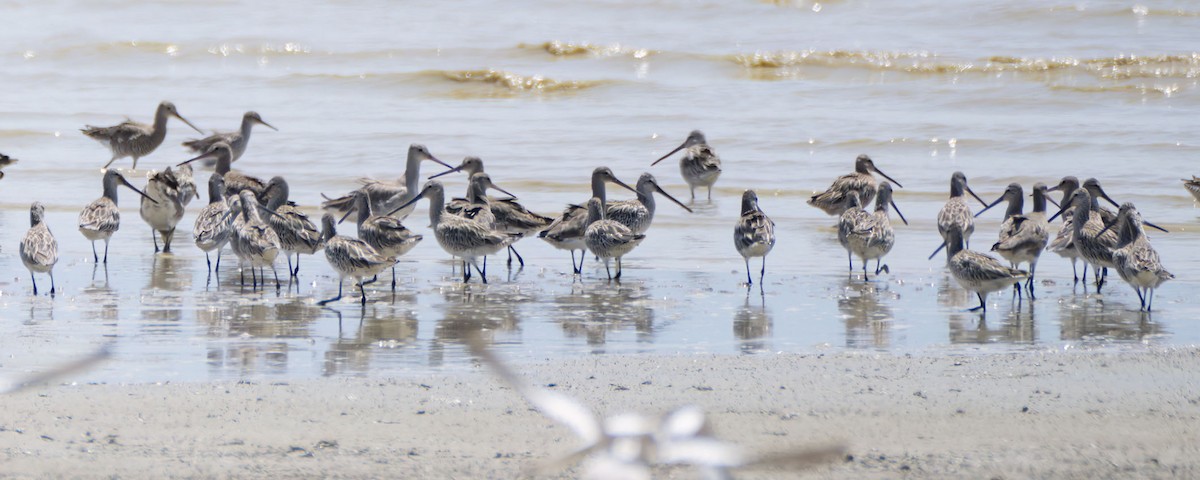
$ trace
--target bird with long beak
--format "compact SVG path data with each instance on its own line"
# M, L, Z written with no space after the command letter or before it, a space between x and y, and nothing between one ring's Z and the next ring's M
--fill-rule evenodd
M1165 281L1173 279L1174 275L1165 269L1156 250L1152 247L1142 227L1143 219L1132 203L1127 202L1121 205L1116 222L1105 228L1116 230L1118 235L1118 248L1113 251L1113 262L1120 277L1133 287L1141 302L1141 309L1148 312L1152 310L1152 302L1155 290Z
M114 126L102 127L87 125L81 131L90 138L96 140L110 149L113 158L101 168L106 169L116 160L126 157L132 157L133 161L132 169L136 170L137 160L152 153L165 140L167 120L171 117L177 118L200 133L204 132L180 115L173 103L164 101L159 104L156 111L153 123L149 125L129 120Z
M231 169L232 158L232 148L227 142L217 142L211 146L207 152L201 155L175 165L180 166L199 161L216 160L215 172L222 175L226 188L225 196L229 197L240 196L241 192L247 190L253 193L259 203L265 204L267 200L266 193L267 184L257 177L247 175L239 171Z
M572 256L573 274L582 274L583 257L576 266L575 262L575 250L586 250L584 237L587 227L587 207L573 204L567 207L560 216L553 221L546 229L541 231L538 236L549 243L557 249L570 251ZM636 193L635 189L620 181L608 167L597 167L593 172L591 178L592 197L601 199L602 205L606 204L606 191L605 184L611 182Z
M774 230L775 224L760 208L756 192L752 190L745 190L742 198L741 215L734 229L734 240L735 248L744 259L747 271L747 287L753 284L750 269L749 259L753 257L763 257L760 273L760 291L765 274L765 257L773 248L776 242L776 238Z
M986 254L964 248L962 232L952 228L946 234L947 267L958 284L965 289L976 293L981 305L968 310L973 311L981 310L986 313L986 298L989 293L998 291L1029 277L1029 272L1005 266L997 259Z
M876 195L878 183L872 173L877 173L893 183L898 187L903 187L899 183L878 169L868 155L864 154L857 157L855 163L855 171L849 174L838 177L826 191L812 196L806 203L818 208L830 215L839 215L848 208L846 201L850 193L856 193L860 206L869 205Z
M1008 206L1004 220L1001 225L998 241L990 248L1009 261L1012 267L1017 268L1023 263L1028 263L1030 275L1025 284L1025 289L1030 298L1036 298L1033 289L1037 262L1049 241L1049 233L1046 215L1046 185L1039 182L1034 187L1032 195L1034 207L1032 212L1027 215L1022 213L1024 198L1023 189L1019 184L1013 183L1008 186L1004 194L986 208L975 214L976 217L1003 201L1008 200ZM1018 283L1015 290L1020 294L1021 287Z
M415 203L408 202L417 195L420 184L420 166L423 161L431 161L449 168L452 166L434 157L425 146L420 144L413 144L408 148L404 174L394 182L363 178L358 181L363 185L357 190L366 193L371 203L371 212L396 212L395 216L402 219L410 214ZM354 191L340 197L330 198L322 195L326 200L320 207L337 217L342 217L354 208L355 202ZM397 210L397 206L407 203L411 208Z
M215 132L207 137L200 139L193 139L185 141L181 144L198 154L207 152L212 145L221 142L228 143L232 150L232 161L236 161L244 154L249 142L253 126L257 124L262 125L278 132L277 128L264 121L258 113L253 111L249 111L244 114L239 130L234 132ZM206 161L205 165L215 164L215 160L211 163Z
M1073 283L1077 285L1082 277L1085 284L1088 264L1084 262L1082 276L1077 272L1076 263L1079 256L1078 251L1075 247L1074 242L1073 211L1068 209L1062 215L1063 223L1055 237L1046 248L1060 256L1071 260L1073 271ZM1080 183L1075 176L1064 176L1056 186L1048 188L1046 192L1063 191L1061 200L1057 206L1061 207L1069 202L1074 191L1080 187Z
M123 185L131 189L151 202L157 202L145 193L134 186L123 176L115 170L107 170L104 175L102 182L103 186L103 193L101 197L87 205L80 213L78 220L79 231L92 243L94 260L97 264L101 262L95 248L95 240L101 240L105 241L105 254L102 263L107 263L108 244L112 236L120 228L120 214L118 206L117 186Z
M889 207L897 212L903 223L908 226L907 221L893 201L893 193L890 183L882 182L878 187L876 202L873 213L868 213L857 206L857 194L851 192L846 200L850 207L841 215L839 223L839 241L847 251L851 272L853 271L852 255L860 256L865 282L867 278L867 264L870 259L876 259L875 275L891 271L886 264L881 264L881 260L895 245L895 233L889 217Z
M654 194L659 193L688 212L693 213L692 209L682 203L664 190L650 173L643 173L636 184L637 199L607 202L606 207L606 218L625 225L635 233L639 234L646 233L653 221L656 205Z
M963 172L957 171L952 174L950 185L950 196L948 201L938 213L937 222L938 230L944 241L929 257L930 260L943 248L947 246L946 240L948 232L952 230L957 230L961 239L964 243L964 248L969 248L969 239L974 230L973 217L964 197L964 193L968 193L986 207L987 203L971 190L967 183L967 178Z
M689 186L691 193L691 198L695 200L695 188L699 186L708 188L708 199L711 200L712 187L717 180L721 173L721 160L708 144L704 135L700 130L693 130L682 144L652 163L651 167L681 150L686 150L680 161L680 170L683 178Z
M1104 223L1099 207L1098 199L1090 194L1087 188L1079 188L1074 191L1069 201L1062 204L1061 210L1049 219L1052 221L1069 210L1073 211L1074 244L1081 258L1091 265L1093 269L1097 293L1099 293L1106 280L1107 269L1116 267L1112 258L1113 252L1119 246L1117 232ZM1163 228L1149 222L1144 222L1145 225L1166 232Z

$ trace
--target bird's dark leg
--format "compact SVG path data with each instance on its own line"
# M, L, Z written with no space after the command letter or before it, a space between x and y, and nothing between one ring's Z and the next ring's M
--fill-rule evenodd
M468 283L471 276L471 268L466 261L462 261L462 267L464 272L463 283Z
M335 297L318 302L318 306L319 305L323 306L329 303L342 299L342 292L343 294L342 287L343 279L339 278L339 289L338 293Z
M361 306L365 307L367 302L367 297L365 293L365 288L362 282L360 280L359 284L361 296Z
M1140 287L1135 287L1135 293L1138 295L1140 303L1140 309L1145 311L1146 305L1146 301L1144 296Z
M977 292L977 296L980 301L980 306L975 307L968 310L973 312L981 310L986 313L986 305L985 298L982 294Z
M109 241L107 238L105 241L105 254L103 259L103 263L107 264L107 257L109 246Z
M766 256L764 255L762 260L762 264L760 274L760 287L762 286L764 277L765 277L765 260Z
M617 273L616 274L614 278L615 279L619 280L620 279L623 272L622 269L622 264L621 257L617 257L615 260Z
M272 269L275 280L276 285L276 289L279 290L281 287L279 279L276 268L275 268L273 262L272 265ZM264 278L264 282L265 284L265 280Z
M510 253L509 264L511 266L511 255L515 255L519 262L520 267L524 267L524 263L523 258L515 249L511 244L508 248Z
M483 284L487 284L486 271L486 255L484 258L485 267L481 270L478 266L475 267L477 272L480 274L480 277Z
M36 282L36 279L33 272L31 270L30 272L31 279L33 286L33 294L36 296L38 293Z
M747 285L751 285L753 284L752 279L750 272L749 257L744 257L745 262L746 266L747 276Z
M100 263L98 254L97 253L95 246L94 241L91 242L93 251L94 259L94 263L98 264L99 263Z
M392 283L391 287L393 292L395 291L397 283L396 278L396 274L394 264L391 268L392 278Z
M158 245L157 236L157 231L153 229L152 230L152 240L154 245L154 249L155 253L159 253L160 249Z
M221 248L218 248L218 257L216 263L215 272L219 274L219 269L221 257Z
M291 258L291 254L285 252L285 255L287 259L288 264L288 268L289 274L293 271L293 266ZM297 257L297 262L298 260L298 255ZM290 275L293 276L294 276L294 274Z
M56 292L56 288L52 270L51 272L50 270L49 274L51 281L52 287L50 291L51 296L53 296Z

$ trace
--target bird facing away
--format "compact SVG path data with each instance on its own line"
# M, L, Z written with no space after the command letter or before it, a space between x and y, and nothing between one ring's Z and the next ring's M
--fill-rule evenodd
M603 261L610 280L620 280L622 273L622 257L630 252L645 238L645 234L637 234L624 225L612 220L605 219L605 210L603 201L598 197L593 197L587 204L588 214L584 239L586 248ZM617 272L614 277L609 268L609 259L615 259Z
M248 145L254 125L260 124L278 132L277 128L264 121L258 113L253 111L248 111L243 116L239 131L230 132L216 132L206 137L199 139L189 139L181 144L193 152L199 154L207 152L215 143L223 142L231 145L232 155L232 161L237 161L244 153ZM211 165L207 161L205 165Z
M693 214L693 210L663 190L651 173L643 173L636 184L637 199L610 202L606 202L606 217L628 227L635 233L642 234L647 232L653 220L656 208L654 193L661 194L688 212Z
M163 242L162 252L171 253L171 245L178 222L182 219L184 213L183 196L180 191L181 184L174 171L169 167L162 172L151 172L145 191L149 197L141 199L139 212L141 217L152 229L152 237L156 254L159 250L157 237L161 235Z
M84 207L79 216L78 221L79 230L92 244L94 259L95 263L100 263L100 259L96 252L95 245L95 240L103 240L105 244L105 253L103 262L107 263L108 244L113 234L119 229L120 223L117 189L119 185L123 185L139 193L142 197L154 202L155 200L142 191L136 188L114 169L105 172L102 182L103 188L103 193L101 197Z
M241 221L234 224L234 229L231 241L232 249L239 260L239 266L249 264L252 275L252 288L257 288L260 283L265 284L265 279L255 273L257 269L270 266L275 276L277 290L280 286L274 263L280 248L279 238L275 231L261 218L259 210L263 210L274 215L270 210L258 203L254 193L248 190L243 190L239 196ZM241 279L244 286L244 268Z
M402 219L411 214L412 208L396 209L400 205L413 205L408 202L416 196L420 182L420 166L422 161L432 161L448 168L454 168L434 157L423 144L411 144L408 150L404 175L394 182L390 182L365 178L358 180L363 186L356 190L365 192L370 200L373 212L396 212L394 215ZM327 197L321 206L325 210L340 217L348 213L354 206L354 191L340 197L331 199Z
M849 174L838 177L826 191L812 196L806 203L818 208L830 215L840 215L847 207L846 202L850 193L857 193L860 208L869 205L876 195L877 189L877 182L872 172L877 173L898 186L903 187L899 183L879 170L868 155L862 154L857 157L855 163L855 171Z
M950 196L948 201L938 213L937 222L938 230L943 239L943 244L929 256L931 260L946 244L947 231L956 230L960 233L965 244L964 248L969 248L969 239L974 230L973 217L963 195L967 192L986 207L987 203L972 191L967 182L964 172L959 171L952 174L950 185Z
M334 216L327 213L322 216L322 235L326 259L339 276L338 293L335 297L317 302L322 306L341 299L343 295L343 285L345 277L350 277L356 280L362 296L361 305L366 306L366 296L363 284L364 278L376 276L381 271L395 264L395 257L382 255L364 241L341 235L337 235Z
M653 166L681 150L686 150L680 161L680 168L683 179L689 186L691 193L691 198L695 200L695 187L706 187L708 191L708 199L711 200L712 187L717 180L721 173L721 160L708 144L703 133L698 130L693 130L682 144L651 164Z
M275 213L266 219L269 226L275 231L279 238L280 246L288 260L289 276L294 277L298 276L300 254L313 255L322 247L322 234L306 214L302 212L294 202L289 201L289 186L285 179L279 175L270 180L264 194L268 197L267 208ZM294 270L291 258L293 253L297 256Z
M1009 184L1004 194L986 208L977 213L977 217L989 208L1007 200L1008 204L1004 220L1001 225L997 242L990 248L1010 262L1010 266L1016 268L1028 262L1030 275L1025 284L1025 290L1030 298L1035 298L1034 288L1037 262L1049 241L1049 231L1046 213L1046 196L1047 186L1039 182L1033 188L1033 211L1028 214L1023 214L1024 193L1022 187L1016 183ZM1019 294L1020 285L1016 285Z
M19 246L19 254L23 263L30 272L34 295L38 294L35 273L48 273L51 281L51 288L50 292L52 296L56 293L56 289L52 270L58 259L58 249L57 242L44 220L44 206L39 202L34 202L30 208L31 227L26 233Z
M753 257L762 257L762 266L760 272L760 287L765 276L765 258L775 245L776 239L774 231L775 224L759 207L757 194L752 190L746 190L742 197L741 215L734 228L734 244L737 251L744 259L747 272L747 286L753 285L750 269L749 259Z
M397 258L404 255L413 249L423 239L422 235L416 234L402 224L400 219L390 216L376 214L370 210L370 203L366 193L360 191L354 193L356 201L355 209L358 213L357 230L358 237L369 245L384 257L393 257ZM395 264L392 264L392 289L396 288Z
M209 202L200 212L196 218L192 233L195 244L206 253L206 261L211 272L214 268L208 254L214 250L218 253L216 265L216 270L219 271L222 247L229 242L231 233L230 210L229 204L225 199L225 187L221 174L213 173L209 180Z
M961 287L976 294L980 302L980 306L969 309L971 311L986 310L986 298L989 293L1001 290L1028 277L1028 272L1005 266L997 259L983 253L965 249L963 245L962 233L953 229L947 232L946 241L947 266L954 278Z
M857 254L861 259L864 279L867 280L867 264L870 259L877 260L875 275L890 271L886 264L881 264L881 259L893 248L895 241L895 233L889 217L889 208L894 209L906 226L907 222L893 200L893 191L889 182L883 182L878 186L874 212L868 214L861 207L857 207L857 195L851 194L846 197L848 209L842 213L839 223L839 240L848 252L848 259ZM850 272L854 270L850 259Z
M1141 309L1148 312L1152 310L1152 303L1155 290L1165 281L1174 279L1174 275L1165 269L1156 250L1152 247L1142 226L1143 221L1140 214L1132 203L1127 202L1121 205L1116 222L1111 228L1118 232L1118 246L1113 252L1113 262L1120 277L1133 287L1141 302Z
M582 273L583 258L581 258L578 267L575 263L575 250L585 250L584 236L587 226L587 209L583 206L571 204L544 230L540 232L538 236L558 249L570 251L572 256L573 274L578 275ZM613 183L636 193L636 190L618 179L609 167L598 167L592 171L591 184L592 198L601 198L602 204L606 204L606 183Z
M191 164L185 164L174 169L174 174L176 179L179 184L179 196L180 202L185 208L194 199L199 198L197 188L194 179L194 173Z
M117 125L108 127L87 126L81 130L85 135L103 144L109 148L112 154L111 160L101 168L106 169L116 160L126 157L131 157L133 161L132 169L136 171L136 165L139 158L149 155L162 143L166 135L166 127L168 118L175 117L187 124L198 132L203 133L202 131L179 114L174 104L165 101L158 104L153 123L149 125L128 120Z

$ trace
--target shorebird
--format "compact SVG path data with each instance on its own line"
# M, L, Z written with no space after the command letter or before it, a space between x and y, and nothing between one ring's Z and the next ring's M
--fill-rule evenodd
M135 170L138 159L151 153L165 140L167 119L174 116L202 134L202 131L179 114L174 104L164 101L158 105L153 124L149 125L127 120L117 125L108 127L87 126L81 130L85 135L103 144L109 148L112 154L111 160L101 168L106 169L116 160L126 157L133 157L133 170Z
M343 295L343 285L345 277L351 277L355 279L362 295L361 303L364 307L367 301L363 282L364 278L375 276L384 269L395 264L395 257L382 255L362 240L336 234L335 220L332 215L325 213L322 218L322 236L324 244L324 253L330 265L339 275L339 290L337 296L317 303L323 306L341 299Z
M1112 252L1113 262L1120 277L1133 287L1141 302L1141 308L1151 312L1154 292L1165 281L1173 279L1174 275L1169 272L1163 267L1159 255L1151 245L1142 226L1143 221L1140 214L1131 202L1120 205L1117 220L1114 225L1108 228L1116 230L1118 235L1118 247Z
M1049 240L1048 223L1046 217L1046 185L1039 182L1033 188L1033 211L1027 215L1023 213L1024 196L1022 187L1017 183L1010 184L999 198L974 215L977 217L1000 202L1007 200L1008 204L1004 220L1001 225L998 240L990 249L1009 261L1012 268L1017 268L1023 263L1029 263L1029 277L1024 286L1030 298L1035 298L1033 290L1036 272L1036 265ZM1019 295L1021 286L1014 285Z
M774 230L775 223L761 210L758 204L758 198L754 190L746 190L742 197L741 215L734 228L734 244L737 251L744 259L747 271L747 286L752 285L752 278L750 272L749 259L753 257L762 257L762 265L760 273L760 286L765 276L765 257L772 249L776 241Z
M185 207L189 205L191 201L198 198L198 191L194 179L193 170L191 164L186 164L175 168L174 174L179 185L179 193L180 203Z
M943 248L947 246L946 240L948 231L957 230L965 244L965 248L969 248L969 239L974 230L973 217L964 197L964 192L969 194L986 207L987 203L974 193L968 185L964 172L958 171L953 173L950 184L950 198L939 212L937 219L938 230L944 241L929 257L931 259Z
M477 221L492 229L507 231L498 221L494 206L496 202L486 195L488 189L495 189L515 200L515 195L494 184L487 173L483 172L471 173L466 198L455 198L446 204L446 213L463 217ZM512 254L515 250L511 242L507 248L509 254L508 265L511 266ZM486 272L487 257L483 257L484 272ZM523 267L523 258L520 263ZM517 206L523 208L518 203ZM517 258L521 258L518 253Z
M1088 188L1082 187L1074 191L1069 201L1062 204L1060 211L1053 216L1051 220L1071 210L1073 214L1074 244L1081 258L1092 266L1097 292L1099 293L1106 279L1106 269L1117 267L1112 259L1113 251L1117 248L1119 239L1115 230L1111 228L1113 222L1105 223L1099 207L1098 199L1090 194ZM1166 232L1166 230L1152 223L1142 220L1143 225Z
M575 251L587 249L583 239L587 226L587 208L582 206L571 204L544 230L540 232L538 236L558 249L571 251L572 258L573 274L582 274L583 257L577 267L575 263ZM593 172L591 178L592 198L601 198L602 204L606 204L606 193L605 182L611 182L635 192L636 190L619 180L608 167L597 167Z
M175 173L170 167L160 172L151 172L148 183L145 189L147 196L141 199L139 212L141 217L152 229L152 238L156 253L160 252L157 239L158 235L162 235L163 243L162 252L169 253L176 226L184 215L183 195L180 191L180 183Z
M212 262L208 254L214 250L218 252L216 268L219 273L219 268L222 248L230 241L231 227L229 219L230 206L225 199L225 187L221 174L214 173L209 178L209 204L204 207L196 218L193 230L193 238L196 245L205 252L209 270L213 270Z
M887 182L882 182L877 189L876 205L873 213L868 213L858 206L858 194L850 191L845 198L847 210L841 214L839 225L839 241L847 251L851 272L853 271L852 256L857 255L861 258L864 280L867 280L867 264L870 259L877 259L875 275L890 271L887 265L881 263L882 257L889 253L895 242L895 233L889 217L889 207L895 210L903 222L907 225L907 221L893 201L893 193L891 185Z
M248 111L243 116L239 131L231 132L216 132L201 139L189 139L181 144L196 153L205 153L216 143L223 142L230 145L232 152L232 161L236 161L244 154L251 136L253 125L261 124L278 132L277 128L264 121L258 113L253 111Z
M10 157L10 156L0 153L0 179L3 179L5 175L2 169L7 167L13 164L18 162L19 160Z
M225 196L230 197L239 196L242 191L249 190L254 194L258 202L265 204L267 200L265 196L266 184L260 179L231 169L232 157L232 149L228 143L218 142L211 146L207 152L201 155L177 164L177 167L199 161L216 160L215 172L222 175L226 188Z
M366 178L358 180L363 186L356 190L367 193L373 212L396 212L395 215L402 219L411 214L412 208L396 209L400 205L413 205L410 201L415 197L420 181L420 163L425 160L432 161L448 168L453 168L432 155L423 144L411 144L408 150L405 172L396 182L388 182ZM341 197L331 199L327 197L320 207L336 215L343 216L354 206L354 191Z
M1200 177L1195 176L1193 175L1191 179L1181 179L1184 184L1185 189L1200 203ZM1 171L0 173L0 178L3 178Z
M322 234L311 220L298 207L295 203L289 201L289 187L285 179L279 175L269 181L265 194L268 199L267 208L275 213L266 219L268 224L278 235L280 248L288 259L289 276L294 277L298 276L300 254L314 255L322 246ZM295 269L292 268L291 256L294 252L296 256Z
M639 178L635 188L637 199L610 202L606 202L606 218L616 221L630 228L634 233L641 234L646 233L652 223L656 208L654 193L659 193L688 212L693 214L693 210L663 190L651 173L643 173Z
M986 298L989 293L1001 290L1028 277L1029 272L1005 266L997 259L983 253L964 249L962 234L958 229L950 229L946 234L945 241L948 267L953 277L963 288L976 294L981 304L968 311L982 310L986 313Z
M356 204L353 211L358 211L357 232L359 239L366 243L382 256L397 258L404 255L410 251L423 239L422 235L416 234L402 224L400 220L391 216L374 214L370 209L370 204L367 194L363 192L355 192ZM392 289L396 288L395 263L392 263Z
M468 282L471 275L469 267L473 267L479 272L483 283L487 284L486 273L479 267L478 258L493 254L505 248L520 237L496 230L480 222L463 217L445 214L445 197L443 185L439 181L433 180L426 183L423 189L411 200L389 212L389 216L409 208L420 199L427 198L430 203L429 213L430 217L430 225L440 246L451 255L464 261L464 283Z
M1073 210L1067 210L1062 213L1062 225L1056 235L1047 248L1060 256L1071 260L1073 271L1073 282L1077 284L1080 280L1080 276L1077 272L1076 262L1079 257L1078 251L1074 244ZM1080 188L1080 183L1075 176L1064 176L1057 185L1048 188L1047 192L1056 191L1063 191L1060 206L1069 203L1071 196L1076 189ZM1082 278L1086 285L1087 263L1084 261Z
M490 211L495 218L497 228L511 234L521 234L523 238L543 230L553 222L553 218L531 212L513 198L499 199L489 198ZM479 157L469 156L464 158L460 165L429 177L433 179L452 173L460 171L467 173L469 177L484 171L483 161ZM508 249L509 257L507 262L510 267L514 254L523 268L524 264L523 258L515 249L515 245L510 245Z
M96 251L94 242L102 239L105 243L105 253L103 262L107 263L108 244L113 234L119 229L120 223L117 189L119 182L138 193L144 198L149 198L147 194L135 187L114 169L105 172L103 179L103 195L85 207L81 212L78 219L79 230L92 244L94 259L95 263L101 263Z
M682 144L651 164L653 166L677 152L686 149L684 154L680 161L680 167L681 173L691 192L691 198L695 200L695 190L696 186L707 187L708 191L708 199L711 200L712 187L717 180L721 173L721 160L707 143L704 134L698 130L693 130Z
M52 270L58 259L58 249L56 240L44 220L44 206L39 202L34 202L30 208L31 227L26 233L19 246L19 254L23 263L30 272L34 295L38 294L35 273L48 273L51 281L51 288L50 292L52 296L56 293L56 289Z
M845 204L849 194L853 192L857 193L859 206L869 205L876 195L877 187L877 182L872 172L877 173L898 186L903 187L899 183L879 170L868 155L862 154L856 158L854 172L837 178L826 191L812 196L806 203L818 208L830 215L839 215L848 208Z
M258 203L254 193L249 190L244 190L239 194L241 222L235 222L231 241L232 249L239 260L239 267L249 263L252 274L252 288L257 288L260 282L265 285L265 278L260 279L255 270L263 267L270 266L275 276L277 290L280 286L274 262L280 248L280 241L276 232L260 217L259 210L263 209L274 215L270 210ZM242 283L244 286L244 269L242 275Z
M584 240L586 248L603 261L610 280L615 279L619 280L622 274L622 257L630 252L645 238L644 234L634 233L630 228L616 221L606 219L603 200L598 197L594 197L588 201L587 208L588 214L586 222L587 226L584 235ZM615 259L617 272L614 277L609 268L609 259Z

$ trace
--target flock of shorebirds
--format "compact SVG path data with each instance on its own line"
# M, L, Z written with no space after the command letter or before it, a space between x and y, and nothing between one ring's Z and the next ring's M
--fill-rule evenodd
M468 283L474 270L486 284L486 257L506 250L524 264L513 242L535 234L556 248L571 252L573 274L580 275L587 251L603 261L610 280L622 277L621 259L643 241L655 214L657 193L690 212L690 208L666 192L648 172L632 187L618 179L607 166L593 170L590 199L581 205L570 205L556 218L533 213L491 181L479 157L467 157L457 166L448 165L417 143L409 147L405 173L397 182L363 179L361 188L321 203L325 212L319 227L289 199L288 181L278 175L265 182L230 167L245 151L255 124L276 129L255 112L245 113L239 130L183 142L199 156L151 174L143 191L108 166L128 156L135 164L164 142L168 120L175 117L200 132L169 101L159 104L152 125L129 120L111 127L85 127L83 133L108 147L113 155L104 168L103 194L79 214L79 230L92 243L95 262L106 262L109 241L120 226L117 188L123 185L140 194L140 215L152 228L156 251L170 251L176 227L189 203L197 196L191 163L215 164L215 173L208 179L209 199L194 222L193 239L219 271L222 247L229 245L240 263L243 286L248 269L253 287L265 284L265 269L270 267L280 288L274 261L281 250L288 260L289 276L298 276L300 255L321 252L341 278L337 296L320 302L321 306L341 299L344 278L354 278L366 304L365 286L391 267L394 287L396 259L413 249L424 238L401 224L421 198L429 201L431 228L440 247L463 263L463 281ZM1117 206L1093 178L1081 183L1074 177L1065 177L1055 186L1033 185L1033 212L1023 213L1024 194L1021 185L1012 183L1001 197L989 205L969 188L964 173L954 172L950 184L950 197L936 218L950 272L962 287L977 294L984 311L988 294L1010 286L1033 299L1036 264L1044 249L1076 261L1092 266L1098 293L1111 267L1136 290L1144 310L1151 310L1155 288L1173 277L1163 267L1142 226L1159 227L1143 220L1134 205L1125 202L1116 213L1098 204L1102 198ZM889 271L882 261L895 244L895 234L889 218L889 206L908 224L893 201L892 184L902 186L877 168L870 157L861 154L852 173L837 178L827 190L811 197L807 203L839 218L838 239L847 252L853 274L853 257L859 257L865 279L868 260L876 260L875 274ZM754 190L744 192L740 216L734 228L734 245L746 262L747 286L753 283L750 258L761 257L760 286L765 275L765 258L775 244L774 224L760 208ZM682 144L651 164L656 165L681 150L680 170L694 200L697 187L706 187L709 200L722 163L701 132L693 130ZM36 201L31 208L31 228L20 244L20 256L31 273L50 273L52 295L55 290L52 269L57 260L57 243L43 220L44 207ZM1003 201L1009 203L998 241L990 247L1009 263L968 248L974 217ZM467 195L447 201L443 185L434 178L456 172L469 174ZM606 201L606 187L609 182L637 193L635 200ZM427 160L449 168L420 186L420 165ZM338 234L335 226L356 213L357 238ZM1059 212L1047 219L1047 192L1063 191ZM985 207L973 216L964 196L969 193ZM1184 182L1200 201L1200 178ZM1062 215L1063 225L1052 239L1049 222ZM103 261L96 250L95 241L105 241ZM507 194L510 198L492 198L489 189ZM0 154L0 168L15 161ZM889 181L877 182L876 173ZM866 211L874 199L874 212Z

